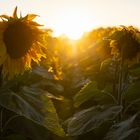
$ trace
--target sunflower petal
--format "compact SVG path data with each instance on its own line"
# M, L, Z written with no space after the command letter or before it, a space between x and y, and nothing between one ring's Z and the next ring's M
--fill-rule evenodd
M20 11L20 18L22 18L22 13Z
M13 18L17 18L17 6L16 6L13 13Z
M35 26L43 26L43 25L36 23L38 22L30 21L30 25Z
M11 18L7 15L1 15L0 17L8 20Z
M27 20L33 21L32 20L34 19L38 16L40 15L32 14L28 14L27 16Z

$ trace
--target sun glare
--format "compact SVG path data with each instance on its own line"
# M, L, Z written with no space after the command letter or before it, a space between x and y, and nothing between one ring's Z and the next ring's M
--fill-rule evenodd
M51 25L50 25L54 32L54 36L56 36L65 35L71 39L76 40L77 40L82 36L85 31L89 31L89 30L94 27L92 26L91 28L90 20L87 16L86 13L83 12L83 14L81 11L77 12L78 11L71 9L73 10L71 10L66 13L63 10L63 13L60 13L60 16L55 18L55 19Z

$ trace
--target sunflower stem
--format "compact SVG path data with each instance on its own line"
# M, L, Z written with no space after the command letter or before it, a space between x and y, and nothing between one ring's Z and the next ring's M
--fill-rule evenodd
M2 73L2 66L0 66L0 87L1 87L3 82Z

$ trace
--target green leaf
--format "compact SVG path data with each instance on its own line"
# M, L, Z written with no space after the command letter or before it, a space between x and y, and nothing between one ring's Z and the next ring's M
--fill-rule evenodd
M108 107L100 106L95 106L97 107L92 107L81 111L77 113L71 118L68 121L68 135L70 136L74 136L83 134L95 129L99 127L104 123L107 121L112 120L117 116L122 109L122 107L120 106L112 106Z
M115 97L113 97L113 95L107 91L106 87L104 90L99 90L97 86L97 82L93 81L94 82L90 82L85 85L74 97L74 106L77 107L78 107L84 103L90 100L93 100L94 103L94 101L101 105L102 104L111 104L116 103Z
M23 136L25 136L31 139L36 140L48 140L50 136L50 132L44 127L40 125L37 124L31 120L24 118L26 117L21 116L19 117L18 117L14 119L10 122L6 128L6 132L8 130L12 130L14 132Z
M20 115L32 120L37 123L47 128L47 129L60 136L64 136L65 134L59 122L59 118L58 117L54 106L52 101L51 100L48 96L47 93L37 88L30 87L24 86L25 87L20 87L20 90L16 92L15 92L10 89L4 89L0 91L0 105Z
M97 83L95 82L90 82L86 84L74 97L74 106L77 107L78 107L82 104L90 99L95 95L93 94L98 94L100 91L101 93L101 91L97 89Z
M124 97L127 102L131 102L135 100L140 99L140 82L139 81L130 85L129 86L127 90L124 95Z
M133 137L137 136L134 134L138 133L138 131L140 128L134 127L133 128L133 124L135 120L137 115L135 115L130 118L126 120L112 126L105 139L108 140L129 140L136 139L138 139Z
M32 71L33 73L38 75L42 77L43 78L51 80L53 80L53 75L50 73L49 73L47 69L46 69L42 66L36 66Z

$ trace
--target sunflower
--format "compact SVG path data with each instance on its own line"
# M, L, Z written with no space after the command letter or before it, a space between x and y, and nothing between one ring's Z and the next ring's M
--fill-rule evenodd
M46 48L42 45L43 37L43 31L38 27L42 25L40 25L32 20L38 15L33 14L29 14L23 17L22 16L18 17L17 14L17 6L13 12L13 16L2 15L0 16L2 20L0 23L0 64L2 67L2 74L4 78L11 79L15 76L19 74L24 74L22 73L26 70L31 69L31 64L32 60L38 64L41 59L41 57L46 57L45 52L46 52Z
M116 53L119 57L120 54L123 54L123 58L126 59L131 60L136 57L140 50L140 44L136 35L137 35L138 30L130 26L130 27L121 26L123 27L121 28L120 28L113 33L111 37L112 41L111 40L110 47L112 48L111 53L116 55Z

